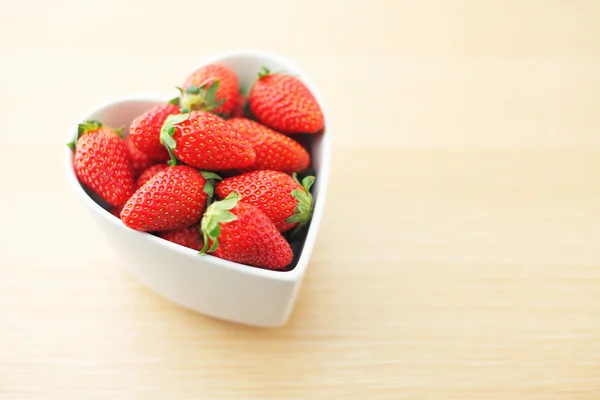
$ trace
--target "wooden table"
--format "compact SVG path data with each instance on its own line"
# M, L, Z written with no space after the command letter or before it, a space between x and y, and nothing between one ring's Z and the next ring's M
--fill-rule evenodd
M175 3L62 1L45 3L28 0L0 4L0 105L2 124L0 303L0 398L5 399L466 399L600 399L600 80L599 1L405 1L203 2L183 0ZM298 62L321 87L335 123L334 164L326 216L294 314L284 329L266 330L239 326L201 316L174 306L131 280L67 185L62 163L64 141L76 118L99 103L123 93L170 94L201 57L218 51L250 47L280 52Z

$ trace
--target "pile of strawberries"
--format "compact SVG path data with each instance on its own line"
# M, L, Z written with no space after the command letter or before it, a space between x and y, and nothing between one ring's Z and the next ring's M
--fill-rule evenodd
M308 174L311 162L310 154L295 138L322 134L324 129L323 114L314 96L298 78L282 72L274 73L263 67L249 89L247 96L241 91L238 78L232 68L219 64L210 64L200 68L188 76L180 90L179 96L167 103L155 106L133 120L127 138L123 139L119 130L106 126L100 121L84 121L79 125L76 139L67 145L74 151L74 171L79 181L108 204L111 212L129 228L154 234L164 239L195 250L228 260L256 267L277 270L289 269L294 256L289 241L310 221L313 205L310 190L315 178ZM305 175L300 183L296 174Z

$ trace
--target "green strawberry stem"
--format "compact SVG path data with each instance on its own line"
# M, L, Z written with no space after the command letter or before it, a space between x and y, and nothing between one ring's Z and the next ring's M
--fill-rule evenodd
M265 77L271 74L271 72L267 67L263 66L261 66L261 71L259 71L258 75L258 79L264 78Z
M201 111L210 112L222 106L227 99L218 99L216 95L219 87L219 80L217 79L209 85L205 81L200 87L192 86L187 87L181 94L180 103L183 108L196 111Z
M103 127L103 125L100 121L94 120L86 120L79 124L78 125L78 129L74 139L66 145L74 152L76 148L76 142L85 132L97 130Z
M211 205L214 195L214 191L215 181L221 181L222 177L213 172L207 171L200 171L200 172L206 181L203 190L208 196L207 203L207 207Z
M233 209L241 198L241 196L234 192L231 192L225 199L212 203L205 212L201 222L201 230L203 235L204 245L199 253L202 254L213 252L218 249L219 243L218 238L221 232L220 224L228 223L236 220L239 218L229 210ZM212 241L212 245L208 246L210 241Z
M258 72L258 80L259 80L270 75L281 74L286 74L286 72L284 70L272 71L266 67L265 66L261 66L261 71Z
M301 186L302 184L303 189L295 189L290 193L298 202L294 210L294 214L286 219L286 222L290 224L297 222L299 226L305 225L310 219L312 215L312 201L313 199L310 190L315 180L315 176L306 176L302 181ZM294 172L293 177L297 182L298 180L296 175Z
M176 147L176 142L173 138L175 131L175 125L176 125L188 119L190 115L190 112L179 114L171 115L166 119L161 128L160 135L160 142L164 145L168 152L171 158L169 162L170 165L173 166L177 165L177 159L173 152Z

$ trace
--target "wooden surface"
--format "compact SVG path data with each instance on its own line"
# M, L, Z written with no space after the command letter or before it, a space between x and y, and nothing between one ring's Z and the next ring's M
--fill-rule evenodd
M0 106L2 118L2 155L0 211L0 399L452 399L456 400L527 399L600 399L600 112L600 3L596 1L378 1L228 2L61 1L43 4L33 0L0 4ZM284 329L260 330L217 321L175 307L130 279L66 184L61 158L67 133L82 113L109 98L128 93L170 94L201 57L214 52L249 47L281 52L303 66L322 89L335 124L334 164L326 216L293 317Z

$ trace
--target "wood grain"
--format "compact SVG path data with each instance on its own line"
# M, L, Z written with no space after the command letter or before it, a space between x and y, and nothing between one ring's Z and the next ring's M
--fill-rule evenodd
M498 1L350 2L179 2L177 9L140 1L123 3L113 0L100 3L65 1L44 5L29 1L0 4L0 106L3 116L0 222L3 231L0 248L0 399L191 399L475 399L597 400L600 396L600 107L598 2ZM186 311L158 297L127 276L103 236L69 190L63 170L62 153L66 137L80 114L110 97L136 92L168 94L204 54L239 47L256 47L282 52L302 65L320 85L333 118L334 164L325 220L291 321L281 329L266 330L229 324ZM205 18L231 6L225 27L219 18ZM201 30L189 20L201 20Z

